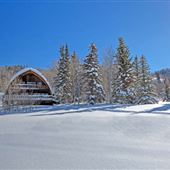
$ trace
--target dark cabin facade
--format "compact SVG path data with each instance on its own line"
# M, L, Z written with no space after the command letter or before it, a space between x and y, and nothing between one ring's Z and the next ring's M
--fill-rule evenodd
M38 70L31 68L25 68L17 73L11 80L8 86L3 99L5 103L13 105L52 105L53 103L52 89L51 89L50 85L47 80Z

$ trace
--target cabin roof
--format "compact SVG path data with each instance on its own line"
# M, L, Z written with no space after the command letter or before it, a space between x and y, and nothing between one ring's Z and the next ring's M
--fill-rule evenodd
M13 76L8 85L7 90L9 86L18 76L19 76L27 72L31 71L35 73L43 79L46 83L50 89L50 90L52 94L52 89L48 81L42 73L36 69L29 67L31 68L25 68L19 71Z

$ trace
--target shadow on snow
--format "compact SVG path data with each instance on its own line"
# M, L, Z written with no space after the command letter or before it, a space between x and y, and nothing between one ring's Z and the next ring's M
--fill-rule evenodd
M126 110L122 110L131 106L136 106L134 105L125 105L117 104L113 105L109 104L103 104L89 105L85 104L77 105L64 105L46 106L41 106L33 107L33 109L32 110L22 109L18 111L10 112L0 112L0 115L4 115L23 114L29 114L31 113L42 112L38 114L30 115L31 116L51 116L69 114L73 114L85 112L100 111L104 111L116 113L128 113L131 115L135 115L143 113L150 114L163 114L170 115L170 103L166 103L161 106L153 108L153 109L142 111ZM168 111L169 112L164 112L164 111ZM140 108L140 105L139 106Z

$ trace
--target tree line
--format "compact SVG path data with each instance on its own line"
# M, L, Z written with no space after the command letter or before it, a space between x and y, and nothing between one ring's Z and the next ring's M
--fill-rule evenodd
M98 51L96 46L94 43L90 44L88 54L81 63L75 51L71 55L67 45L61 46L58 61L54 63L52 67L46 70L39 69L47 78L51 85L53 89L55 102L60 104L71 103L87 103L91 104L100 103L109 103L132 104L141 104L156 103L160 100L166 101L170 101L170 81L168 77L164 77L160 72L156 72L155 74L151 74L149 66L146 59L144 55L137 57L139 56L132 57L128 48L123 38L118 38L118 45L115 50L111 48L106 51L103 56L103 62L99 65L98 56ZM0 91L4 92L9 82L11 77L18 71L26 66L7 66L5 67L0 67Z
M107 53L104 58L104 61L102 65L99 64L97 47L94 43L90 44L89 51L82 64L79 60L75 52L71 55L69 54L69 50L67 45L61 47L59 61L56 66L54 79L53 83L54 95L56 103L80 103L80 102L92 104L105 102L110 103L133 104L141 104L158 103L158 97L157 90L152 77L149 66L146 59L144 55L140 57L136 57L132 59L128 48L123 39L124 38L119 38L118 42L118 46L115 53L110 50Z

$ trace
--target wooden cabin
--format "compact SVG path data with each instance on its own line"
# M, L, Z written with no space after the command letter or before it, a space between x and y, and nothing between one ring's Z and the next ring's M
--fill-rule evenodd
M31 68L25 68L18 72L10 81L4 96L4 103L8 104L9 105L49 105L53 104L53 101L52 90L47 80L38 70Z

